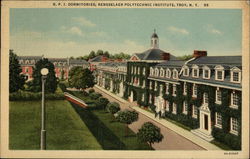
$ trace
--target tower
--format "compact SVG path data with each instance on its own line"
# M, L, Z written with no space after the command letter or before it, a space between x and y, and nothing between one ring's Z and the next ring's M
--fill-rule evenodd
M160 48L159 47L159 39L157 33L156 35L156 31L154 28L154 32L151 37L151 48L156 49Z

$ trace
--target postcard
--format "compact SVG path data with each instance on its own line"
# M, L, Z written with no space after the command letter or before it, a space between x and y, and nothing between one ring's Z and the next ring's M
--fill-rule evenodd
M1 116L1 158L249 158L249 18L249 1L108 1L1 1L1 8Z

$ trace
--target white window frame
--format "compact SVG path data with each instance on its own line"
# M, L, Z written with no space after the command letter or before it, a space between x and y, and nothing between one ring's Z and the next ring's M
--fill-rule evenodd
M149 103L153 102L152 101L152 96L153 95L149 94Z
M155 81L154 89L156 92L157 88L157 82Z
M206 79L210 79L211 73L211 71L209 67L208 66L204 66L203 69L203 78ZM208 71L208 77L205 77L205 72Z
M152 81L150 81L150 89L152 89Z
M187 95L187 86L186 82L184 82L183 87L183 95Z
M189 69L187 65L183 66L183 76L187 76L185 77L189 76Z
M134 71L133 66L131 66L131 72L133 75Z
M193 65L192 68L192 77L197 78L199 77L199 67L197 65ZM196 70L197 71L197 75L195 77L194 71Z
M234 83L241 83L241 70L237 67L233 67L230 71L231 76L230 77L230 81ZM238 80L236 81L234 81L233 74L234 73L238 73Z
M173 90L172 95L175 96L177 95L177 91L176 84L173 84Z
M143 68L143 75L147 74L146 73L146 70L144 66Z
M230 120L230 133L235 134L233 135L238 135L238 131L239 125L238 119L236 118L231 117ZM234 125L235 124L236 124L237 130L235 130L233 129Z
M140 74L140 67L137 67L137 74Z
M186 101L184 101L183 104L183 114L187 115L188 109L188 105Z
M155 68L155 76L159 76L159 69L157 68Z
M215 80L222 81L224 81L225 71L224 72L224 67L220 65L219 65L215 67ZM221 70L222 74L222 78L220 79L218 78L218 74Z
M194 83L192 88L192 97L195 97L196 98L197 97L197 91L199 91L197 89L199 89L197 88L197 84ZM196 88L196 89L195 89ZM196 90L196 91L195 91ZM196 93L195 92L196 92Z
M198 114L198 110L197 106L193 105L192 106L192 116L193 118L197 118Z
M154 76L154 70L151 66L150 71L150 75L153 76Z
M222 118L221 113L215 112L215 126L219 128L222 128ZM220 120L220 124L219 122Z
M160 77L164 77L164 69L162 67L160 70Z
M177 114L177 104L173 102L172 108L172 112L173 114Z
M169 94L169 83L166 83L166 89L165 93L168 94Z
M168 68L166 71L166 76L167 78L171 78L171 70Z
M167 100L165 100L165 104L166 108L165 106L166 111L170 112L168 111L170 111L169 106L169 101Z
M216 92L216 99L215 103L217 104L221 104L222 102L222 91L218 88L220 87L217 87ZM220 93L220 101L218 98L218 93Z
M209 101L209 97L207 92L206 91L203 95L203 103L204 105L208 105Z
M175 68L173 71L173 79L178 79L178 72Z
M236 109L238 109L238 104L234 104L234 96L235 94L235 98L238 100L236 102L238 103L239 102L239 98L235 91L234 90L231 94L231 102L230 107Z

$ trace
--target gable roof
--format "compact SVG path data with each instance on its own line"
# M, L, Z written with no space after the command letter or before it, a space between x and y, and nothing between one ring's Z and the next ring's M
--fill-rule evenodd
M242 56L206 56L198 58L197 58L192 61L191 60L188 64L205 65L228 65L241 66L242 64Z

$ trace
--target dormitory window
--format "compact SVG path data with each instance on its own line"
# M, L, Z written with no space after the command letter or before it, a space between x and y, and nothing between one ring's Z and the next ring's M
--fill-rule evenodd
M215 115L216 119L215 123L216 121L215 126L217 127L222 128L222 118L221 113L216 112Z
M240 83L241 79L241 70L239 68L235 67L232 69L231 70L231 82Z
M160 77L164 77L164 70L162 68L160 71Z
M169 103L166 99L165 102L166 111L169 111Z
M173 114L177 114L177 107L176 103L173 103L173 108L172 112Z
M176 96L176 92L177 94L176 90L176 86L177 85L173 84L173 96Z
M219 88L217 88L216 93L216 102L217 104L221 104L221 90L220 92Z
M198 112L196 111L198 111L196 106L194 104L192 108L193 112L192 110L192 116L193 118L197 118L197 116Z
M234 108L238 108L238 102L239 98L237 94L236 94L234 90L232 94L231 92L231 107Z
M210 70L206 69L204 70L203 71L203 78L207 78L206 79L210 78L209 75L209 71Z
M188 109L188 105L186 101L184 101L183 104L183 114L187 114Z
M197 97L197 85L195 84L193 84L193 97Z
M216 73L216 80L224 80L223 75L223 71L221 70L217 70Z
M184 82L183 89L183 94L186 95L187 93L187 86L186 82Z
M193 69L193 77L198 77L198 69Z
M173 72L173 78L176 79L178 78L178 72L179 71L175 70Z
M204 104L208 104L208 93L204 93L204 99L203 100Z
M154 90L157 90L157 82L155 82L155 86Z
M238 120L235 118L230 118L230 122L231 124L230 128L230 132L236 135L238 135Z
M166 73L166 77L169 78L171 77L171 73L170 69L167 69Z
M233 72L233 80L234 82L238 82L239 80L239 72Z
M184 70L184 76L188 76L189 74L189 70L190 69L186 68Z
M166 83L166 94L169 94L169 83Z

